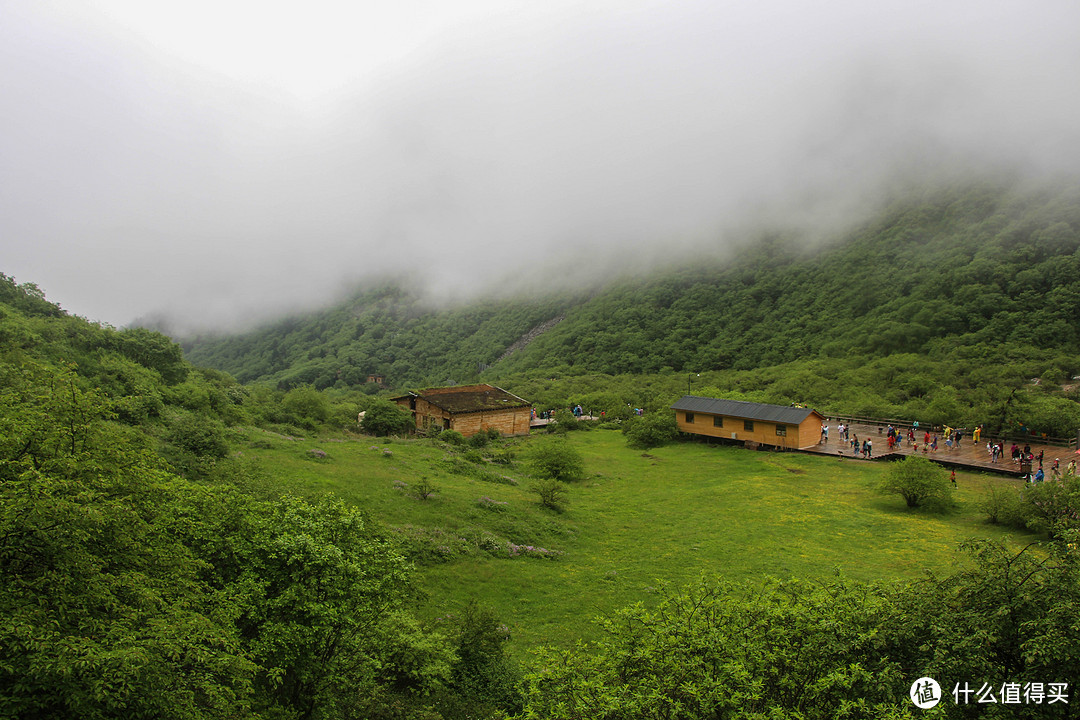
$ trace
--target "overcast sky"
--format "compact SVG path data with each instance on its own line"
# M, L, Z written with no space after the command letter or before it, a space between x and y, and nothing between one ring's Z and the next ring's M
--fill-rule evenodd
M640 261L721 247L752 218L813 228L850 218L898 172L984 162L1015 163L1042 173L1080 168L1080 4L1072 0L884 0L709 2L434 0L276 2L272 0L0 0L0 272L37 284L68 311L117 326L164 311L188 327L228 325L325 301L352 279L410 270L440 293L473 292L495 278L541 279L555 266L563 278L628 258Z

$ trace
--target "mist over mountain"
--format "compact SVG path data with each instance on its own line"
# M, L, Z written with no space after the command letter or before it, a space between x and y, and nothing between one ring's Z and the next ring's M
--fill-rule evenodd
M183 344L191 361L230 372L243 382L268 381L283 388L312 383L316 388L364 386L370 373L382 375L390 386L499 378L508 374L663 373L765 367L807 358L881 357L900 352L929 356L960 352L985 360L1011 348L1072 356L1069 375L1080 347L1080 191L1075 185L1036 189L1019 184L985 184L934 190L894 204L853 230L807 248L799 236L763 235L744 245L734 259L705 256L695 263L658 269L649 275L629 275L569 292L508 296L439 307L425 300L422 275L415 282L369 287L333 309L295 316L242 335L192 338Z
M177 8L113 0L50 3L4 2L0 38L0 158L0 245L7 273L50 289L50 296L75 313L121 326L151 315L181 331L246 327L285 314L317 308L349 294L358 283L402 273L424 277L424 292L440 300L475 296L510 285L591 287L621 273L720 254L760 230L799 230L807 243L866 221L899 184L983 174L989 168L1043 176L1080 167L1080 104L1073 89L1080 65L1074 34L1080 10L1071 3L839 2L813 6L779 0L734 6L705 2L494 3L482 0L443 5L416 0L383 7L322 1L306 5L192 2Z

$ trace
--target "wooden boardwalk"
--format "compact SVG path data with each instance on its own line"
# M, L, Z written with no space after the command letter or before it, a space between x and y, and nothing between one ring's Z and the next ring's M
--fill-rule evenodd
M1023 474L1020 465L1012 460L1009 453L1013 441L1004 441L1004 457L993 463L991 453L987 452L985 436L977 445L969 434L963 437L958 447L950 449L939 434L937 451L929 450L924 451L923 436L924 430L917 433L918 454L942 465L963 469L1004 474L1018 477ZM871 439L873 448L870 460L895 459L902 456L914 454L915 450L906 438L907 428L902 428L903 442L890 451L887 439L887 426L871 425L852 423L848 434L851 438L858 437L860 445L864 439ZM1042 451L1044 472L1049 480L1055 458L1060 460L1060 468L1063 473L1070 461L1076 459L1080 464L1080 457L1073 448L1036 443L1033 439L1030 443L1031 451L1036 457L1031 471L1038 469L1038 456ZM862 460L861 454L853 454L850 443L836 437L836 424L830 421L829 441L800 451ZM1025 443L1017 441L1018 445L1023 448Z

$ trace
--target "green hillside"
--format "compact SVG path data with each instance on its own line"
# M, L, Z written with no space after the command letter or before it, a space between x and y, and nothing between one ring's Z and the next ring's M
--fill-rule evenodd
M682 392L785 403L799 401L830 410L1064 435L1080 427L1078 194L971 188L894 207L874 222L811 251L780 237L752 243L736 259L613 282L580 296L480 301L441 310L393 285L363 290L344 305L237 337L191 341L189 355L168 337L144 328L113 330L64 313L33 285L0 278L0 714L30 717L299 718L698 717L910 718L906 689L922 675L1051 682L1075 674L1080 566L1075 547L1080 480L1027 488L960 472L951 510L907 510L899 497L879 494L888 466L677 443L643 452L618 431L631 406L647 408L650 423ZM391 386L485 379L550 408L577 401L608 416L605 429L518 440L375 439L357 434L358 411L395 423L401 414L365 381L370 373L385 374ZM581 458L582 478L565 485L547 476L537 459L543 448ZM1066 717L1067 709L1046 706L1033 717ZM944 717L967 716L954 704Z
M357 386L370 373L382 373L392 386L498 377L524 372L601 373L646 373L760 368L812 357L881 357L900 352L942 356L959 347L1012 347L1075 355L1080 351L1080 197L1077 187L1040 192L995 186L952 188L890 205L863 227L814 248L801 246L798 237L758 237L741 248L734 260L720 262L703 256L694 266L608 283L589 295L483 301L439 310L397 286L365 290L337 308L283 321L240 336L190 339L183 345L192 362L225 370L243 381L269 381L285 388L309 382L318 388ZM508 348L531 329L558 318L532 342L505 357Z

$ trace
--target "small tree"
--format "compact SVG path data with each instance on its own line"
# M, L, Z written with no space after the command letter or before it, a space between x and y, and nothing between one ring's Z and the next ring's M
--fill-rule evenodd
M1063 480L1034 483L1024 488L1021 505L1022 516L1026 521L1027 527L1037 532L1044 532L1053 538L1066 531L1080 529L1080 479L1072 475L1066 475Z
M630 447L645 449L664 445L676 437L677 429L673 413L669 411L655 411L640 417L632 417L623 425L623 432L626 436Z
M531 488L531 491L537 495L541 505L557 512L562 512L566 500L567 488L564 483L555 479L549 478L540 481Z
M322 423L329 419L331 412L330 404L325 394L310 385L303 385L287 391L282 401L282 409L291 415L299 424Z
M584 464L580 453L564 440L553 440L538 445L533 452L530 462L534 471L544 477L565 481L579 480L583 478L585 473Z
M415 496L421 500L426 500L438 492L438 489L432 484L428 478L423 477L414 484L412 489Z
M373 399L367 407L361 426L364 431L379 436L383 436L406 432L415 425L410 412L385 399Z
M924 458L909 455L903 460L893 463L886 472L879 489L882 494L900 494L904 499L908 507L927 507L942 509L952 506L952 485L945 471L940 467Z

